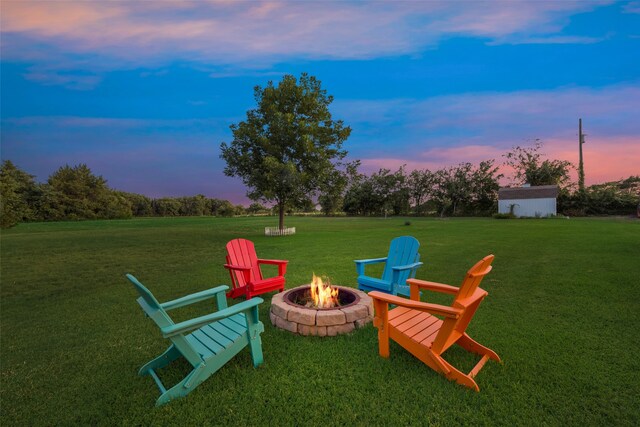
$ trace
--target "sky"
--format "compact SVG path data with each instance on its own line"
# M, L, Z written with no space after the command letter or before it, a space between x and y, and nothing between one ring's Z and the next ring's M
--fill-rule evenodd
M157 197L201 194L248 205L241 179L224 176L219 144L232 141L230 126L245 119L247 111L256 107L253 88L280 81L283 75L306 72L318 78L334 100L330 107L333 116L353 129L344 146L350 160L361 159L363 173L371 173L383 168L432 169L491 159L500 165L513 145L528 146L540 138L546 157L578 162L578 118L583 118L586 185L640 175L640 1L372 1L291 1L275 2L207 1L2 1L0 13L0 158L11 161L41 182L61 166L86 163L95 174L103 176L111 188Z

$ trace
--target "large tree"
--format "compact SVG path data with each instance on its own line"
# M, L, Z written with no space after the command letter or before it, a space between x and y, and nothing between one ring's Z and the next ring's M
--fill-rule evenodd
M321 86L321 82L314 77L303 73L298 80L293 75L285 75L277 86L270 81L265 88L255 87L254 92L257 108L248 111L246 120L231 126L233 141L229 144L221 142L221 156L226 162L224 173L228 176L239 176L248 189L247 196L254 201L272 202L277 205L279 214L279 227L284 229L284 213L287 206L299 206L330 183L336 169L347 153L341 146L352 130L340 120L333 120L328 107L334 99Z
M523 184L527 183L533 186L546 185L557 185L561 187L570 183L569 171L574 167L569 161L543 159L543 155L541 151L543 143L537 138L532 146L528 147L514 146L511 151L505 154L505 164L513 168L514 172L513 180L517 184Z

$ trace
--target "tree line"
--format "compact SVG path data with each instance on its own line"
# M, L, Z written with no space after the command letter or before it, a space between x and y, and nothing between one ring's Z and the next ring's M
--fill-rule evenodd
M316 212L317 205L324 215L381 216L396 215L435 216L489 216L497 212L497 194L502 176L494 160L485 160L476 165L465 163L436 170L415 170L407 172L404 166L394 172L385 168L369 175L359 172L360 161L350 162L322 188L316 201L308 197L285 206L285 213ZM280 212L278 204L270 208L256 201L247 207L236 205L227 200L208 198L203 195L153 198L138 194L111 189L103 177L94 175L87 165L63 166L56 171L43 183L37 183L34 177L7 160L0 167L0 226L5 229L21 222L99 219L123 219L135 217L216 216L228 217L239 215L276 215ZM544 160L540 153L541 143L532 147L515 147L505 155L506 162L514 171L513 183L518 186L525 182L534 185L559 184L558 213L572 216L626 214L635 213L640 193L640 175L618 181L593 185L579 192L569 178L571 163L559 160Z
M476 165L465 163L433 171L426 169L407 172L403 166L394 172L384 168L368 176L358 173L356 162L342 172L342 180L333 180L339 184L322 192L318 199L322 212L329 215L342 211L349 215L377 216L396 215L467 216L489 216L497 212L498 192L503 175L495 164L495 159L482 161ZM640 201L640 176L633 176L617 181L593 185L580 191L569 175L575 167L566 160L546 159L542 152L543 144L537 139L532 146L515 146L503 156L505 165L512 169L511 185L518 186L529 184L533 186L557 185L560 191L557 201L558 214L573 216L598 215L626 215L635 213Z
M154 199L140 194L125 192L111 189L103 177L94 175L86 164L59 167L44 183L37 183L33 176L19 169L9 160L5 160L0 168L0 224L2 228L10 227L20 222L101 219L124 219L134 217L161 216L231 216L249 213L268 213L269 209L258 203L254 203L247 208L241 205L234 205L230 201L206 197L202 195L183 197L166 197Z

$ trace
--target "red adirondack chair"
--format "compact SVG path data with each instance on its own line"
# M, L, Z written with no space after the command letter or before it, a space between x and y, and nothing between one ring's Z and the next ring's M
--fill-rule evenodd
M227 253L226 259L228 263L223 266L229 271L233 287L227 294L227 297L234 298L243 295L248 299L260 294L277 290L280 292L284 291L286 269L288 261L284 260L278 260L258 259L253 242L245 239L236 239L227 243L226 247ZM261 264L278 265L278 276L264 279L260 268Z
M406 280L410 287L411 298L407 299L376 291L370 292L369 296L373 298L375 314L374 325L378 328L379 352L382 357L389 357L389 338L395 341L435 371L460 384L478 391L479 387L473 379L488 359L500 361L499 356L492 350L476 342L465 332L468 325L487 292L478 287L484 276L490 272L494 256L490 254L474 265L467 273L460 287L414 279ZM468 351L481 355L481 359L469 373L465 374L446 361L441 355L453 344L457 344ZM420 289L450 294L454 296L451 306L420 302ZM389 304L394 304L395 308L389 310Z

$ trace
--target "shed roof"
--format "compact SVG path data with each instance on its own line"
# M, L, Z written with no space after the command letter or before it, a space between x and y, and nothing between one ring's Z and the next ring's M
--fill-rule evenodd
M499 189L498 196L499 200L512 199L527 199L550 198L556 198L559 190L557 185L545 185L543 186L519 187L511 188L507 187Z

